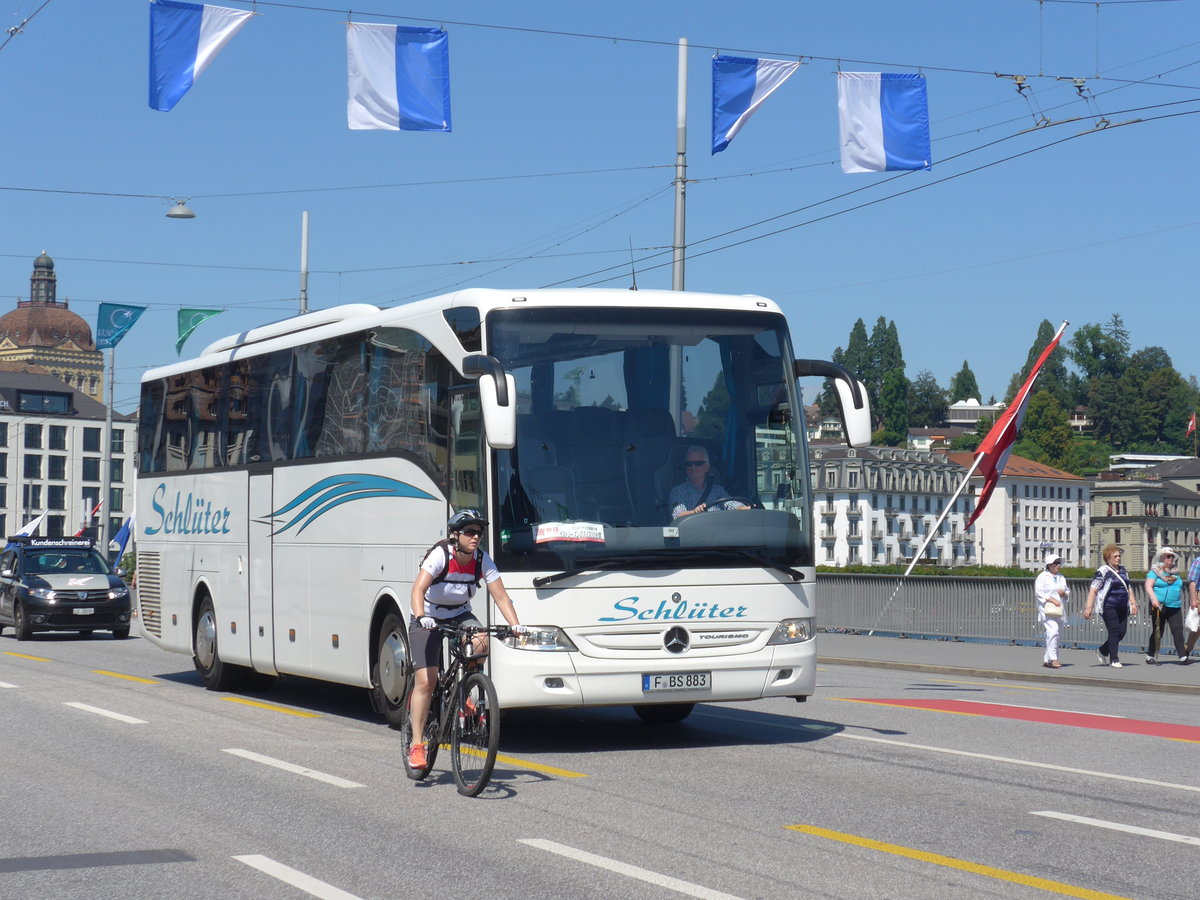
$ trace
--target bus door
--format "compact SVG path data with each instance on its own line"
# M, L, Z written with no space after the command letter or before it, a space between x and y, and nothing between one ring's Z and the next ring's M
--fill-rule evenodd
M257 671L269 674L276 674L274 651L273 606L273 523L269 515L274 508L273 487L273 473L268 472L249 475L249 498L248 557L245 562L248 571L250 649L252 665Z

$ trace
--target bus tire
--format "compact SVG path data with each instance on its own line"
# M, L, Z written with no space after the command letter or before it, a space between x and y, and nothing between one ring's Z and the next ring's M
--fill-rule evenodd
M402 729L407 718L406 701L410 685L412 671L406 626L400 615L395 610L386 614L380 624L375 646L376 650L371 670L371 700L373 707L381 713L391 728Z
M655 704L635 705L633 708L642 721L649 724L667 724L681 722L689 716L694 709L695 703L674 703L672 704Z
M206 595L202 600L196 620L194 635L194 665L206 688L213 691L231 691L240 686L244 678L245 670L240 667L226 663L220 658L217 635L217 624L214 607L210 597Z

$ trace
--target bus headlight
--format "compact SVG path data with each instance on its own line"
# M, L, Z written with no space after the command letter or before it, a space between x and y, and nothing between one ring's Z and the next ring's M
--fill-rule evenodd
M511 634L501 639L504 645L513 649L539 651L576 651L577 647L573 643L561 629L555 626L529 626L532 630L526 634Z
M794 643L810 640L814 635L813 618L807 618L787 619L782 621L777 625L774 633L768 642L768 645L774 645Z

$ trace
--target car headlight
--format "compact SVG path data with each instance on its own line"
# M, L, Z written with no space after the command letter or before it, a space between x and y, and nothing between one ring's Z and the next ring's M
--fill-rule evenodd
M814 635L813 618L784 619L776 626L774 634L768 641L768 645L776 645L794 643L810 640Z
M108 599L115 600L123 598L128 596L129 592L126 587L121 587L119 588L111 589L108 593Z
M30 595L35 598L44 600L53 601L56 599L56 593L53 589L47 588L32 588L29 592Z
M532 630L526 634L511 634L501 639L504 645L513 649L539 651L577 651L576 647L563 630L555 626L529 626Z

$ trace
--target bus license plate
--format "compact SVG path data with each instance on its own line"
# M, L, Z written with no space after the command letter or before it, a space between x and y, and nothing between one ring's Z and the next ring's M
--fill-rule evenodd
M711 672L692 672L690 673L677 673L643 674L643 693L670 691L697 690L711 690Z
M73 608L73 614L78 615L91 615L95 612L94 608Z

